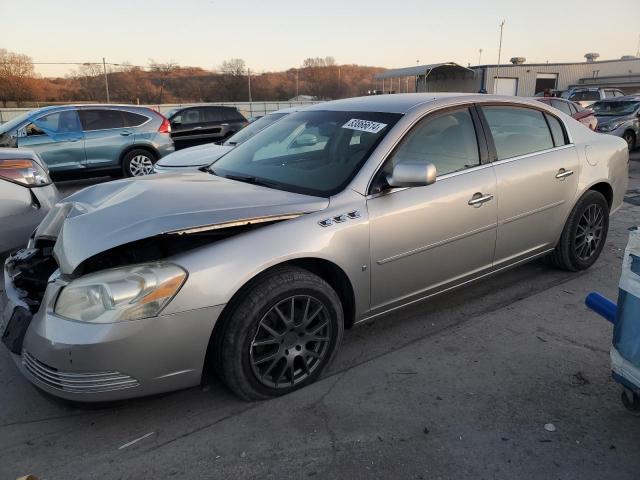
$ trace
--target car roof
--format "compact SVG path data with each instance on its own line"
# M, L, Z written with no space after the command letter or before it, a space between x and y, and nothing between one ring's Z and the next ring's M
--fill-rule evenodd
M35 109L31 112L31 115L40 115L44 113L74 109L108 108L113 109L121 109L142 110L153 110L152 108L144 106L138 105L116 104L71 104L67 105L60 105L48 106Z
M416 106L440 100L467 96L472 97L476 96L479 100L487 98L487 95L463 93L447 93L417 93L374 95L330 101L310 106L305 109L310 111L319 110L354 111L396 113L404 114Z
M596 103L599 103L615 102L624 101L640 101L640 95L624 95L626 96L615 97L611 97L603 99L602 99Z

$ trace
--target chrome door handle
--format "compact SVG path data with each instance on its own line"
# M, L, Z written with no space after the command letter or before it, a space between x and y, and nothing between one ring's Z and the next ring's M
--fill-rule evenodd
M478 207L487 202L491 201L494 197L492 194L488 194L484 195L482 193L478 192L468 201L468 205L476 207Z
M203 128L202 126L197 126L193 127L193 130L199 130Z
M556 175L555 178L561 180L572 175L573 175L574 172L571 170L566 170L563 168L561 168Z
M128 136L132 134L133 133L128 131L124 131L119 134L122 136Z

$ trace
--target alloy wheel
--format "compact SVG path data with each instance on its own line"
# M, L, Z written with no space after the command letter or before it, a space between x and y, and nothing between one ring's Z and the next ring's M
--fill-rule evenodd
M152 160L148 156L142 155L135 155L131 160L129 164L129 169L132 176L142 176L151 174L153 171L153 164Z
M578 223L575 238L575 252L577 257L582 261L588 261L598 250L603 239L604 227L604 212L601 205L595 204L591 204L583 213Z
M313 296L305 295L296 295L281 301L272 307L262 318L250 346L250 361L252 370L257 380L265 386L278 389L288 388L305 380L319 367L330 353L330 343L333 332L333 326L329 312L323 302Z

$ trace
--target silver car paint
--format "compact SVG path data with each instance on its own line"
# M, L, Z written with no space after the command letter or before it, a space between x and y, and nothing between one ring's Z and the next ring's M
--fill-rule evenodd
M570 118L536 101L484 95L411 94L361 98L327 103L310 109L368 110L397 112L406 114L387 135L346 189L327 200L291 194L274 196L259 207L251 204L272 191L260 187L213 180L204 172L187 176L164 176L100 186L69 199L74 204L55 247L64 259L60 268L69 273L86 257L143 235L155 235L181 226L245 219L250 212L258 216L275 212L267 203L276 201L279 213L308 212L290 220L279 222L174 256L169 259L189 271L188 280L158 318L88 327L56 316L51 310L58 286L51 284L47 290L48 303L36 314L25 339L25 349L36 348L41 362L66 370L89 372L98 369L117 370L136 378L140 386L110 394L73 394L50 389L54 394L80 400L105 400L174 389L181 370L196 368L181 360L190 339L212 329L221 311L237 291L260 272L285 261L311 258L330 262L342 269L354 291L356 323L442 292L542 254L554 248L569 211L584 192L594 184L604 182L613 188L612 212L620 208L627 185L628 155L624 140L597 134ZM434 185L407 189L395 189L383 194L368 194L370 181L398 141L419 119L440 108L485 102L525 104L552 113L564 121L572 144L439 177ZM196 312L206 312L206 326L181 328L172 335L177 346L164 343L168 337L132 335L132 329L172 328L171 320L180 323ZM206 352L203 341L193 341L191 353L199 360L199 370L185 375L180 387L198 384ZM192 193L192 186L225 187L232 183L233 201L215 194L202 201L203 192ZM92 342L95 358L70 365L62 359ZM477 192L495 197L477 208L467 203ZM181 179L194 198L176 197ZM153 186L171 185L173 195L160 196ZM355 212L359 214L328 225L325 220ZM162 367L162 372L144 373L156 360ZM149 342L158 342L165 347L161 356ZM555 178L562 169L574 171L569 177ZM141 360L133 351L139 348L150 353ZM147 191L154 201L146 201L138 194ZM204 205L211 206L193 216L190 212ZM232 211L221 214L219 200ZM123 356L123 361L109 362L109 358ZM39 386L44 385L27 372L30 379ZM61 348L48 348L46 342L53 342ZM158 204L171 213L163 216ZM250 201L243 198L245 192L251 195ZM100 225L110 219L111 227ZM502 197L510 199L503 206ZM96 243L89 248L82 243Z
M233 146L228 146L213 144L204 144L176 151L158 161L154 166L154 173L173 173L185 171L193 171L198 167L209 165L226 153L234 148Z
M30 188L0 179L0 253L25 246L30 235L60 197L57 188L52 184ZM29 150L8 148L0 148L0 159L31 159L47 170L46 164L40 159L36 153Z

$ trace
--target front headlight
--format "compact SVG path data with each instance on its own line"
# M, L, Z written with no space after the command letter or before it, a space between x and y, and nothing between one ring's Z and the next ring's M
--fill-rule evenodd
M83 276L71 282L62 289L55 306L55 314L74 320L95 323L109 323L146 318L158 315L179 290L187 277L186 271L174 264L156 262L126 267L116 268Z
M45 170L36 162L30 159L4 159L0 161L0 177L25 186L30 187L45 185L52 183L49 176Z

